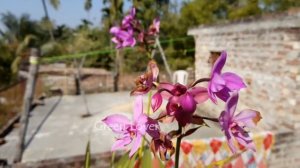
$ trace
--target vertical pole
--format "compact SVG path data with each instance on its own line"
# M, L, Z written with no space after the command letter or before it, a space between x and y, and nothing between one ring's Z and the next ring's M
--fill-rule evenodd
M119 49L116 49L115 65L115 72L113 77L114 79L113 84L114 82L114 90L112 91L116 92L119 91L119 84L120 68L120 53Z
M80 69L79 65L80 66L76 58L74 58L74 70L76 67L77 71L77 73L76 71L74 75L75 85L75 95L80 95L81 93L81 82L80 84L81 77L80 73Z
M80 63L76 65L77 67L77 76L79 88L79 93L82 97L86 108L86 113L81 116L83 117L87 117L91 116L90 110L89 110L86 97L84 88L83 87L81 83L81 70L85 61L86 57L85 55L83 58L82 56Z
M39 56L40 54L38 49L34 48L31 49L31 54L29 62L30 62L29 73L26 84L26 88L24 96L22 112L21 116L20 123L19 141L17 145L17 149L15 158L14 162L20 162L22 159L22 157L25 147L26 134L28 126L30 109L33 100L36 82L38 70L39 68Z
M156 37L155 42L155 43L157 46L162 57L165 67L169 77L170 81L172 81L172 73L169 66L168 62L167 62L165 54L162 48L158 37Z

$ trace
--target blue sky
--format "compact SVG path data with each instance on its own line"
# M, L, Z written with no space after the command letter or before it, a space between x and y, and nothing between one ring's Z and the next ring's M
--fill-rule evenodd
M49 5L49 0L46 1L48 5L48 9L51 20L54 20L55 24L65 24L74 27L81 23L81 19L85 18L91 21L96 26L100 26L101 12L102 4L102 0L93 0L93 6L89 13L84 10L84 0L60 0L61 4L58 10L56 10ZM44 16L44 13L42 4L42 0L1 0L0 13L4 13L9 11L18 16L24 13L28 13L32 19L39 19ZM130 4L126 3L124 8L128 8ZM0 28L3 28L3 26L0 22Z

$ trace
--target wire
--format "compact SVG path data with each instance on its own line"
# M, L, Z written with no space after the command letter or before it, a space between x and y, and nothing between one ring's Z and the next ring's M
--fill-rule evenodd
M43 57L41 59L41 63L44 64L56 62L62 61L69 60L76 58L87 57L97 56L107 54L114 53L115 51L115 49L106 49L102 50L97 50L89 52L86 52L74 54L69 54L57 56L53 56ZM171 42L182 41L183 41L189 38L193 38L189 36L188 37L172 38L174 39L162 40L159 42L162 44ZM186 52L189 52L194 51L194 48L190 48L192 49L185 49ZM128 51L130 51L134 49L132 48L126 48L123 50ZM174 52L176 52L175 50Z

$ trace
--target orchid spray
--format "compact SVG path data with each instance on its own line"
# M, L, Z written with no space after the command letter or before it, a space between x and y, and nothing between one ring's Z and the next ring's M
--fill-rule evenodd
M241 145L248 149L255 151L254 143L245 128L254 127L261 118L260 112L248 109L235 114L238 98L238 92L246 86L241 77L234 73L230 72L221 72L227 60L227 54L224 50L214 64L209 78L203 78L199 79L187 86L177 83L158 82L159 70L158 65L152 57L151 59L151 53L155 46L153 42L158 35L160 22L158 18L154 19L152 24L148 28L144 28L141 21L136 18L136 9L132 8L127 16L126 15L119 26L115 26L110 29L110 32L113 36L112 40L116 45L117 49L139 45L147 51L149 56L149 61L146 72L138 77L135 82L136 86L131 92L130 95L135 97L133 120L131 121L125 116L117 114L110 115L103 119L104 123L111 128L113 132L117 134L116 141L112 147L113 151L131 146L129 154L130 158L136 160L136 166L139 167L145 146L145 142L147 142L147 148L151 149L154 157L157 159L159 154L160 160L167 161L175 154L175 168L178 168L181 142L181 139L192 134L196 133L197 129L208 125L204 122L208 120L220 125L221 131L223 131L228 142L229 147L234 154L238 151L237 144ZM217 105L218 98L225 103L224 109L218 118L211 118L199 115L196 111L197 107L203 103L210 100L213 104ZM159 123L171 123L173 122L177 123L178 129L169 132L165 132L160 128ZM143 113L143 96L148 95L148 104L147 113ZM151 117L150 112L161 113L153 116L159 117ZM172 139L177 139L175 147ZM166 101L166 106L163 108L163 101Z

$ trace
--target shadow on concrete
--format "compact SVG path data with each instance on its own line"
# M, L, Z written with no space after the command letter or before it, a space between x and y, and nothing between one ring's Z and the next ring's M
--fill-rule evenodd
M32 135L28 140L28 141L25 145L25 149L27 148L34 138L44 124L45 122L52 113L56 108L58 106L62 99L63 94L60 94L56 102L55 103L46 115L41 122L37 127L35 130L35 131Z

